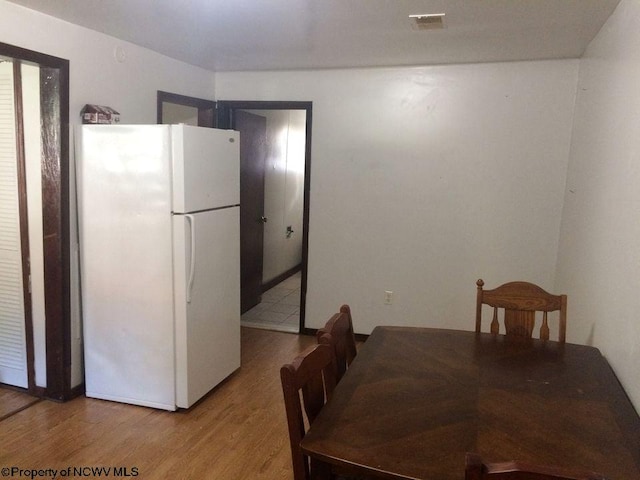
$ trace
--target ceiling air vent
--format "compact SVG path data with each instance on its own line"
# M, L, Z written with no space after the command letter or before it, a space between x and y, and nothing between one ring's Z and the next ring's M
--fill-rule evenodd
M411 15L409 17L411 25L414 30L423 30L440 29L444 28L444 24L443 20L445 15L443 12L438 14L433 14Z

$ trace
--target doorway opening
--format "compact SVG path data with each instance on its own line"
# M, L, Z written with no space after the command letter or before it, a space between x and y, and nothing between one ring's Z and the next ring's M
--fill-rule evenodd
M245 247L242 274L244 278L242 296L242 325L291 332L299 332L300 315L303 206L306 127L306 112L302 110L239 110L235 112L235 129L240 132L241 144L241 183L244 195L240 203L245 206L241 229L250 239L243 242Z
M178 124L182 123L188 125L206 127L214 127L216 102L214 101L167 92L161 91L157 91L157 124Z
M219 128L230 128L240 131L241 171L241 272L243 325L300 333L304 331L307 276L309 198L312 102L217 101L217 124Z

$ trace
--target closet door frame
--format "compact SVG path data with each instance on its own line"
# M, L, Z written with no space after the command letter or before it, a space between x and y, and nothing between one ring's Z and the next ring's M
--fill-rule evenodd
M29 393L61 401L68 400L81 391L81 387L75 391L71 387L70 250L69 173L69 61L64 59L6 44L0 42L0 55L20 62L36 64L40 67L42 161L41 165L42 181L42 207L44 258L46 364L47 377L46 388L35 386L33 367L33 325L27 321L26 330L31 332L27 336L27 353L31 349L29 381Z

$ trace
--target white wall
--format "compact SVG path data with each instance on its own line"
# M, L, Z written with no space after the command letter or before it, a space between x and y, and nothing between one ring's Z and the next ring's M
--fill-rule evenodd
M264 213L269 221L264 225L263 284L300 264L302 257L302 228L304 180L306 124L306 110L250 110L250 112L266 118L267 140L267 149L265 161L265 198ZM294 233L288 238L286 234L286 226L291 226Z
M86 103L91 103L111 106L121 113L121 123L156 123L156 91L161 90L191 96L209 99L214 99L214 77L212 73L169 58L102 34L67 23L4 1L0 0L0 30L2 34L1 42L70 60L70 115L72 124L79 123L79 112ZM77 246L73 245L72 273L72 387L82 382L81 345L79 322L77 262ZM44 343L37 339L44 339L44 322L34 322L34 334L36 338L36 355L44 355ZM117 62L114 55L116 47L122 48L126 56L124 63ZM76 237L75 228L72 224L72 242Z
M640 378L637 373L640 362L640 324L637 317L640 310L640 248L640 75L640 1L622 0L614 13L588 48L580 64L579 83L559 251L557 288L568 294L569 341L594 345L606 356L636 407L640 411Z
M490 287L515 278L532 281L551 291L554 287L556 259L577 77L578 60L404 68L274 72L216 73L216 98L228 100L296 100L313 102L309 257L306 325L319 328L344 301L352 306L356 332L369 333L376 324L397 324L469 329L474 328L475 281L482 276ZM394 304L384 306L384 290L394 291Z

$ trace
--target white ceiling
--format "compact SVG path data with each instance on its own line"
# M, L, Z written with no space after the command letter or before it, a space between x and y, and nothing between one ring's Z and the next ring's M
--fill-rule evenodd
M15 3L108 34L183 61L215 71L325 68L410 65L526 60L579 57L618 4L620 0L9 0ZM417 31L410 27L408 15L446 12L445 29Z

